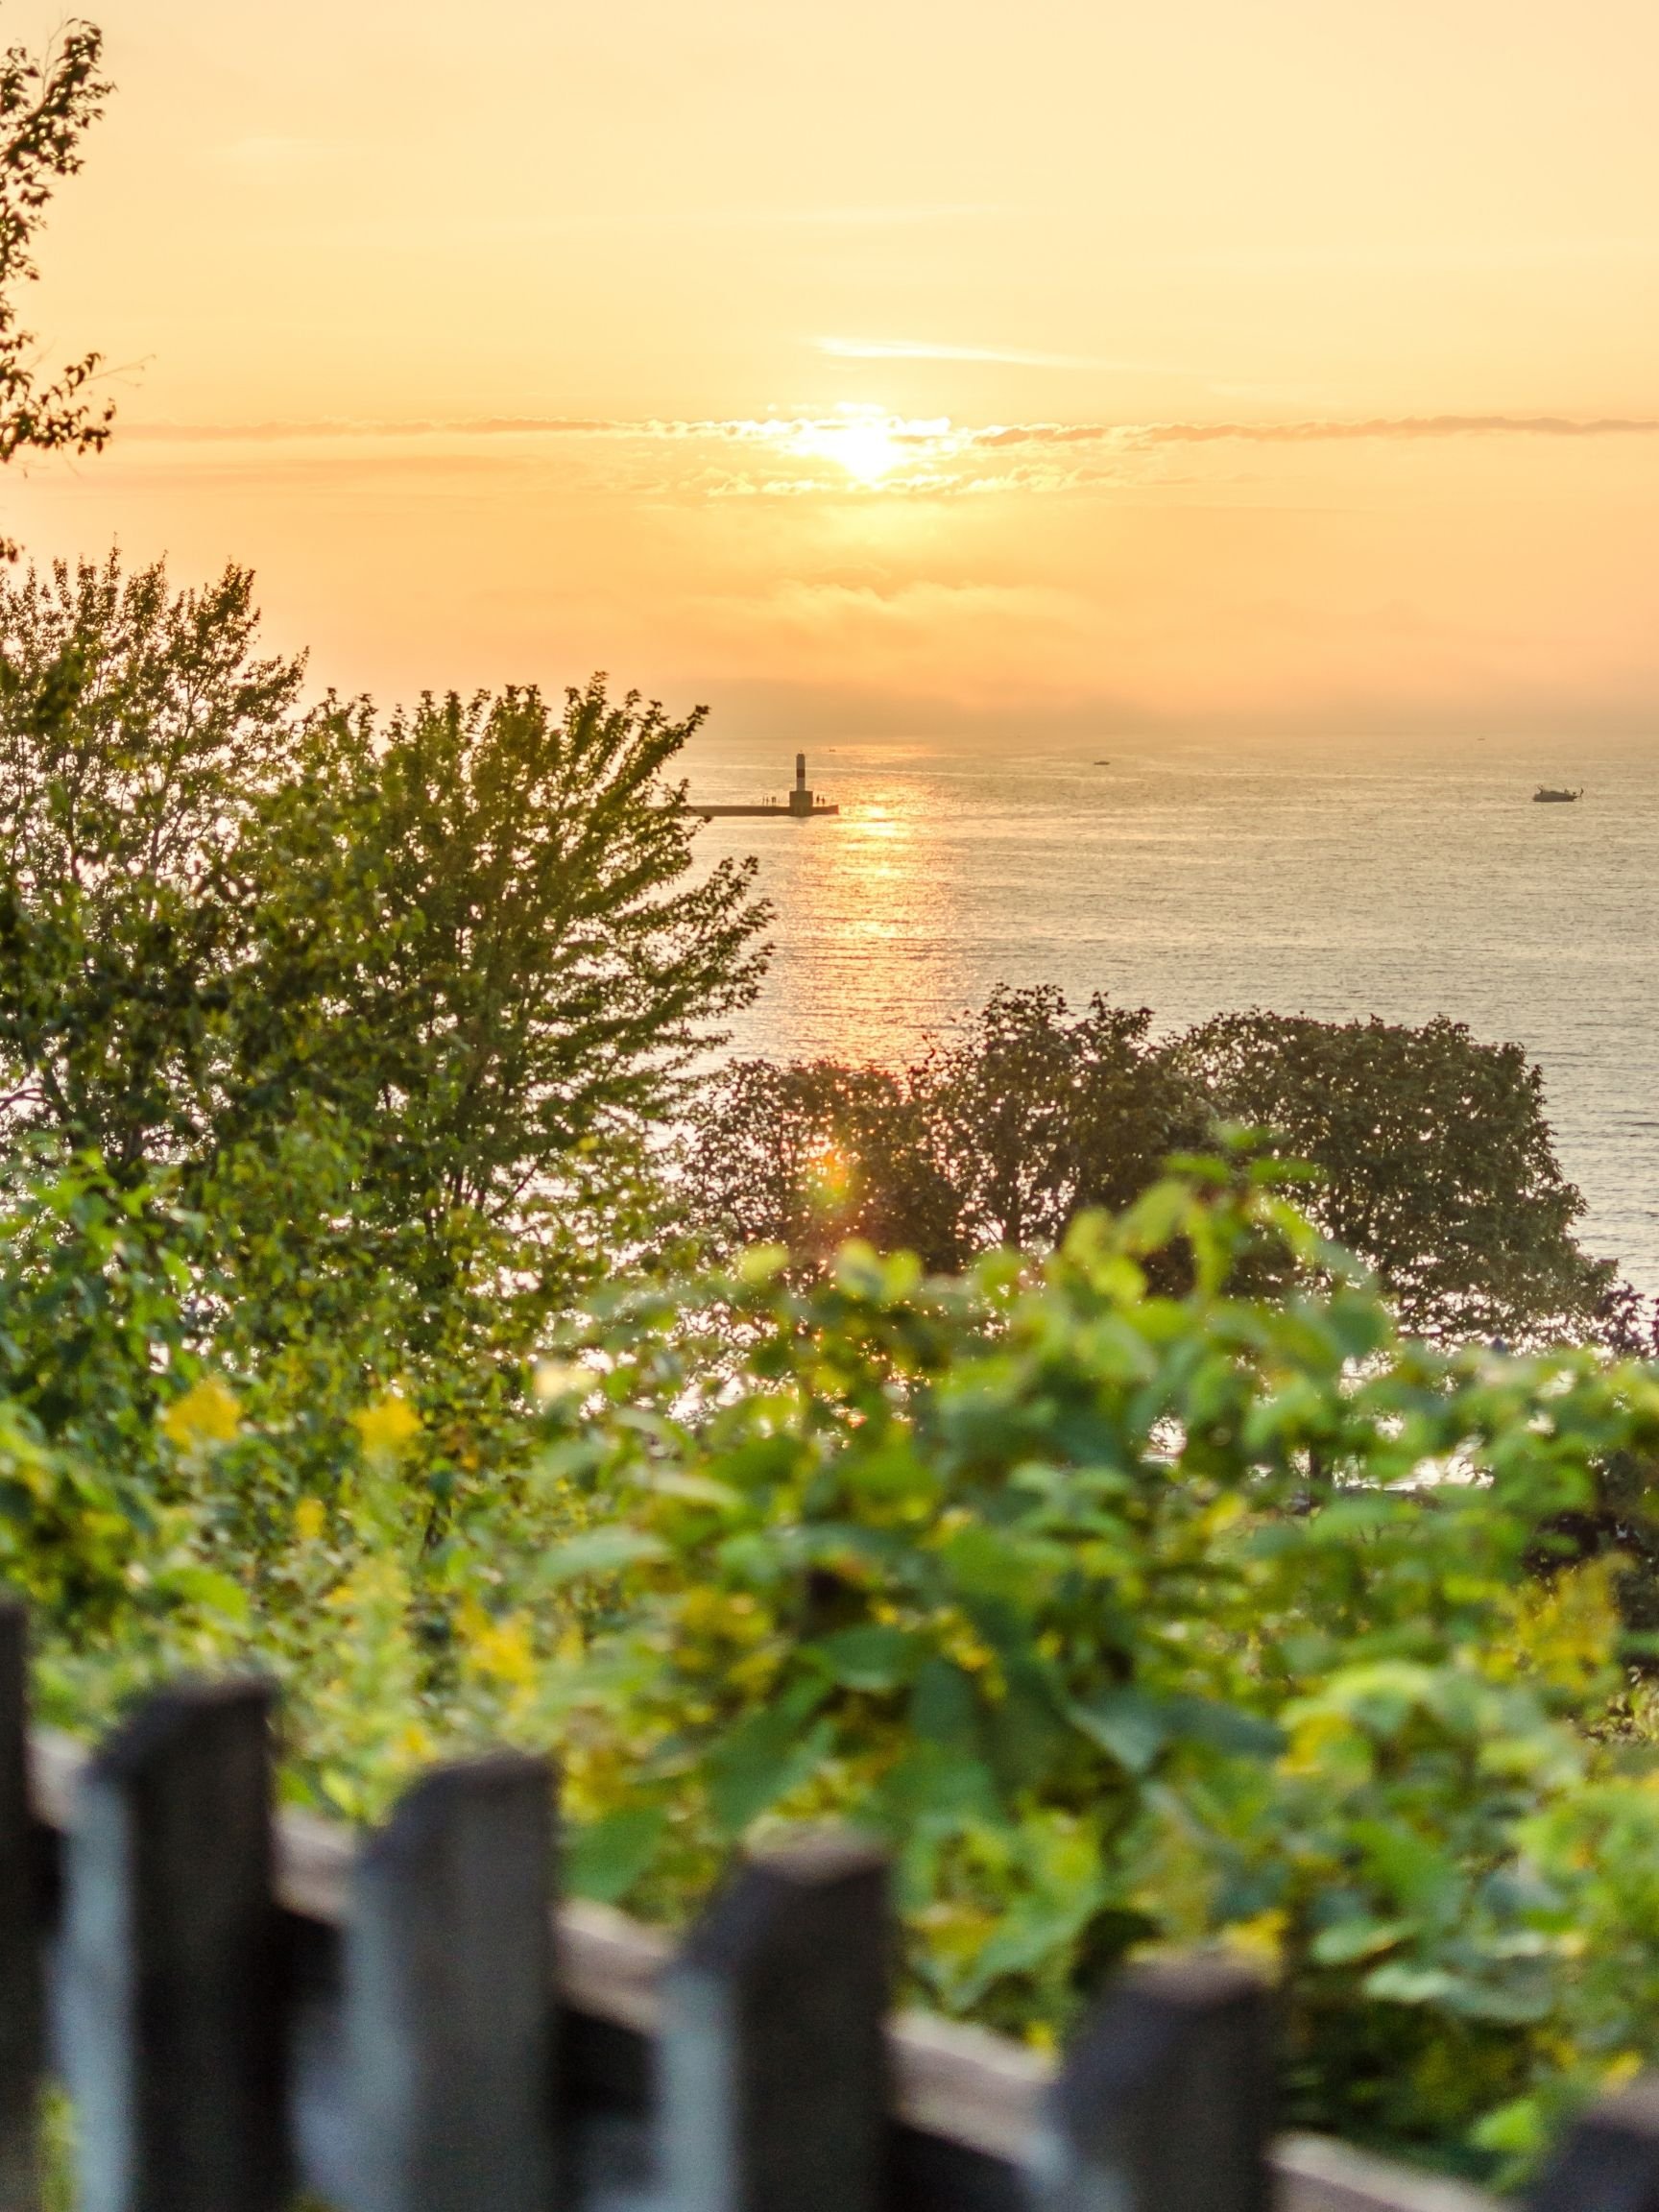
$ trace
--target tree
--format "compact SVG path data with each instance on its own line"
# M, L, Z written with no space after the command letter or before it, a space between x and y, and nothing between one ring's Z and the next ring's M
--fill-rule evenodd
M161 563L126 574L116 556L0 580L0 1053L8 1090L0 1107L13 1142L25 1131L53 1134L67 1150L96 1152L117 1174L137 1175L145 1163L188 1156L204 1142L213 1119L250 898L259 896L239 869L239 847L260 805L292 775L304 720L300 701L303 661L258 655L252 574L232 565L206 589L172 592Z
M1168 1153L1203 1143L1208 1130L1204 1106L1151 1040L1151 1012L1114 1007L1098 993L1073 1017L1060 989L1045 986L1015 990L1000 986L956 1041L935 1045L908 1080L926 1112L940 1166L959 1194L966 1249L1055 1247L1074 1215L1086 1208L1123 1209L1157 1177Z
M1267 1150L1319 1170L1307 1204L1322 1228L1374 1268L1407 1329L1443 1339L1584 1337L1625 1353L1638 1348L1639 1310L1607 1263L1581 1253L1572 1234L1583 1201L1560 1172L1544 1111L1542 1077L1518 1046L1484 1046L1446 1019L1416 1028L1373 1022L1341 1024L1260 1013L1221 1016L1167 1042L1153 1038L1148 1011L1114 1008L1098 996L1074 1017L1058 989L996 990L979 1015L904 1071L743 1063L714 1078L693 1121L687 1186L695 1218L720 1241L784 1241L814 1265L843 1234L915 1249L931 1270L956 1267L988 1247L1054 1248L1085 1209L1122 1210L1157 1178L1168 1154L1210 1149L1233 1123L1262 1130Z
M681 1098L690 1065L723 1041L719 1021L753 998L765 955L754 944L768 915L753 894L754 861L693 866L695 821L665 773L701 716L676 721L633 694L613 703L598 677L554 710L536 688L425 699L380 729L367 713L326 715L312 732L302 772L264 805L243 849L260 894L238 1083L242 1097L269 1114L295 1088L331 1099L366 1141L366 1186L390 1214L434 1226L456 1208L509 1225L533 1205L565 1200L618 1160L636 1159L650 1128Z
M781 1242L810 1271L822 1267L844 1241L856 1237L884 1250L915 1250L931 1272L958 1267L974 1249L964 1231L962 1195L938 1162L928 1112L901 1073L825 1061L781 1066L759 1058L730 1063L697 1099L692 1115L685 1190L690 1225L719 1250Z
M304 705L302 661L260 653L251 575L233 566L206 589L174 592L160 565L127 575L115 556L0 585L0 1111L12 1157L92 1155L132 1186L172 1168L184 1201L247 1185L235 1156L301 1128L350 1169L353 1229L373 1238L378 1264L412 1269L432 1289L492 1275L480 1255L538 1225L569 1252L636 1194L653 1119L667 1113L694 1058L720 1041L719 1019L754 994L765 911L753 895L753 865L692 866L695 825L667 771L695 724L589 685L554 712L536 690L432 700L380 721L367 703Z
M14 1170L88 1154L129 1188L172 1170L180 1203L216 1206L222 1228L278 1273L396 1276L413 1288L424 1338L445 1339L457 1296L484 1329L488 1302L592 1265L643 1233L654 1125L672 1110L692 1061L721 1041L720 1019L753 995L762 959L752 863L694 867L695 823L668 771L697 720L609 697L598 679L553 709L536 690L432 700L381 719L367 702L302 701L303 661L260 653L251 575L233 567L205 590L174 592L159 565L127 575L113 558L0 585L0 1113ZM297 1131L351 1202L331 1217L255 1218L238 1200ZM303 1262L281 1259L272 1238L304 1245Z
M1591 1328L1607 1301L1614 1267L1581 1253L1571 1233L1584 1210L1581 1194L1561 1175L1545 1113L1542 1074L1517 1044L1482 1045L1461 1024L1441 1017L1418 1027L1369 1021L1335 1023L1253 1011L1218 1017L1179 1039L1172 1057L1205 1092L1218 1116L1271 1130L1281 1150L1323 1170L1306 1204L1322 1228L1375 1268L1408 1331L1435 1337L1534 1339Z
M959 1268L986 1247L1053 1246L1079 1210L1122 1207L1155 1178L1169 1152L1204 1142L1205 1107L1151 1042L1149 1012L1114 1008L1098 996L1075 1018L1054 987L997 990L979 1014L904 1070L746 1061L725 1070L708 1089L694 1118L686 1187L696 1225L722 1242L781 1241L813 1264L854 1234L885 1249L913 1248L932 1272Z
M60 373L55 380L44 380L33 358L35 335L19 324L15 288L38 275L30 251L56 182L80 170L82 136L100 113L110 87L101 74L102 36L93 25L72 19L41 56L12 46L0 57L0 465L23 450L99 450L108 436L114 408L94 405L86 390L100 367L100 355L90 352ZM14 559L16 547L0 540L0 553Z

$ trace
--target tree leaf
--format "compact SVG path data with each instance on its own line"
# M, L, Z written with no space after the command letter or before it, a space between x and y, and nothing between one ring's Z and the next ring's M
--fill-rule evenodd
M558 1588L578 1580L613 1575L637 1564L667 1558L668 1549L660 1538L624 1527L610 1527L586 1530L556 1547L541 1563L541 1578L547 1587Z
M776 1704L759 1710L728 1733L705 1757L704 1765L710 1803L723 1834L733 1836L809 1775L826 1750L831 1732L827 1723L806 1731L806 1723L831 1693L831 1685L820 1679L800 1682Z
M667 1825L667 1809L661 1805L623 1806L589 1823L575 1828L569 1841L566 1860L569 1886L574 1893L608 1904L623 1897L648 1867Z

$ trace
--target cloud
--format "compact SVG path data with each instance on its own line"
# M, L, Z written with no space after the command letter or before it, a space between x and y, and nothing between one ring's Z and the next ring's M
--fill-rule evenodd
M1476 414L1278 421L961 423L947 417L904 418L872 406L844 405L826 412L790 411L758 417L647 418L534 415L397 421L269 421L248 424L156 422L125 426L123 437L144 467L338 474L350 470L491 470L499 475L538 469L565 471L592 491L698 504L738 498L912 501L1037 498L1172 486L1176 481L1242 483L1238 448L1266 450L1503 437L1562 443L1649 437L1659 430L1659 417Z
M776 206L724 211L710 210L704 219L712 222L729 221L771 227L889 228L959 221L997 214L1001 210L992 202L787 208Z
M977 347L899 339L865 339L826 336L813 341L818 351L835 358L862 360L904 360L991 364L1046 369L1136 370L1143 365L1107 362L1087 357L989 347Z
M1210 443L1297 444L1375 440L1436 440L1466 436L1508 436L1581 439L1659 434L1659 416L1569 416L1492 413L1355 419L1320 418L1280 421L1036 422L974 426L940 418L918 422L887 418L893 438L922 449L1117 445L1132 446ZM702 440L787 445L826 427L844 427L845 411L826 419L801 414L747 418L614 418L523 416L397 421L336 419L229 423L156 421L123 424L123 440L179 444L566 437L678 442ZM960 358L1038 361L1046 357L937 349L901 353L896 344L887 354L858 353L849 357ZM867 408L858 413L876 420L880 411ZM854 342L820 341L826 348Z
M1356 419L1315 419L1279 422L1173 422L1140 424L1031 424L999 426L972 433L974 444L988 447L1117 443L1142 446L1235 441L1276 445L1367 440L1431 440L1463 436L1506 435L1581 438L1659 433L1659 417L1589 417L1445 414L1436 416Z
M556 237L684 231L860 231L907 228L955 223L1000 213L992 203L893 204L787 206L769 203L763 204L685 205L674 207L611 208L603 211L493 215L485 220L452 217L440 224L441 234L447 239L533 240ZM367 227L378 232L385 226Z
M254 444L373 439L490 438L514 435L646 435L653 425L591 418L503 417L482 419L389 421L336 419L306 421L270 421L249 423L205 423L158 421L122 424L122 439L165 444Z

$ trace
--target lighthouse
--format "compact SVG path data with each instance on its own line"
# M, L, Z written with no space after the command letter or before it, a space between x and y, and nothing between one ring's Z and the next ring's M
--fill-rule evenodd
M709 820L718 817L788 818L806 820L837 815L840 807L819 800L807 784L805 754L798 753L796 758L795 783L785 802L770 797L757 804L711 804L686 800L684 810Z

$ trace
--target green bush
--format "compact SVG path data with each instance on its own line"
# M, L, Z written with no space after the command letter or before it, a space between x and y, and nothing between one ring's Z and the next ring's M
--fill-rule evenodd
M47 1711L90 1727L136 1686L180 1664L262 1663L285 1687L289 1795L365 1820L429 1759L491 1738L555 1749L563 1764L574 1886L670 1923L693 1911L741 1841L785 1823L850 1819L894 1848L911 1997L1043 2043L1062 2036L1104 1971L1126 1953L1218 1942L1259 1955L1284 1983L1288 2118L1500 2176L1521 2173L1562 2114L1659 2050L1659 1767L1613 1604L1618 1558L1554 1563L1552 1532L1585 1508L1613 1455L1659 1450L1659 1378L1579 1350L1523 1359L1402 1342L1377 1291L1283 1199L1280 1169L1237 1160L1193 1163L1118 1217L1086 1216L1045 1261L1002 1253L957 1280L852 1246L829 1274L803 1283L779 1250L753 1252L732 1275L612 1292L536 1379L505 1358L484 1378L389 1373L367 1341L328 1362L325 1334L294 1369L226 1327L222 1364L192 1303L104 1343L111 1369L141 1343L153 1411L102 1432L125 1441L91 1489L72 1424L18 1409L1 1564L36 1596ZM0 1325L35 1326L19 1294Z

